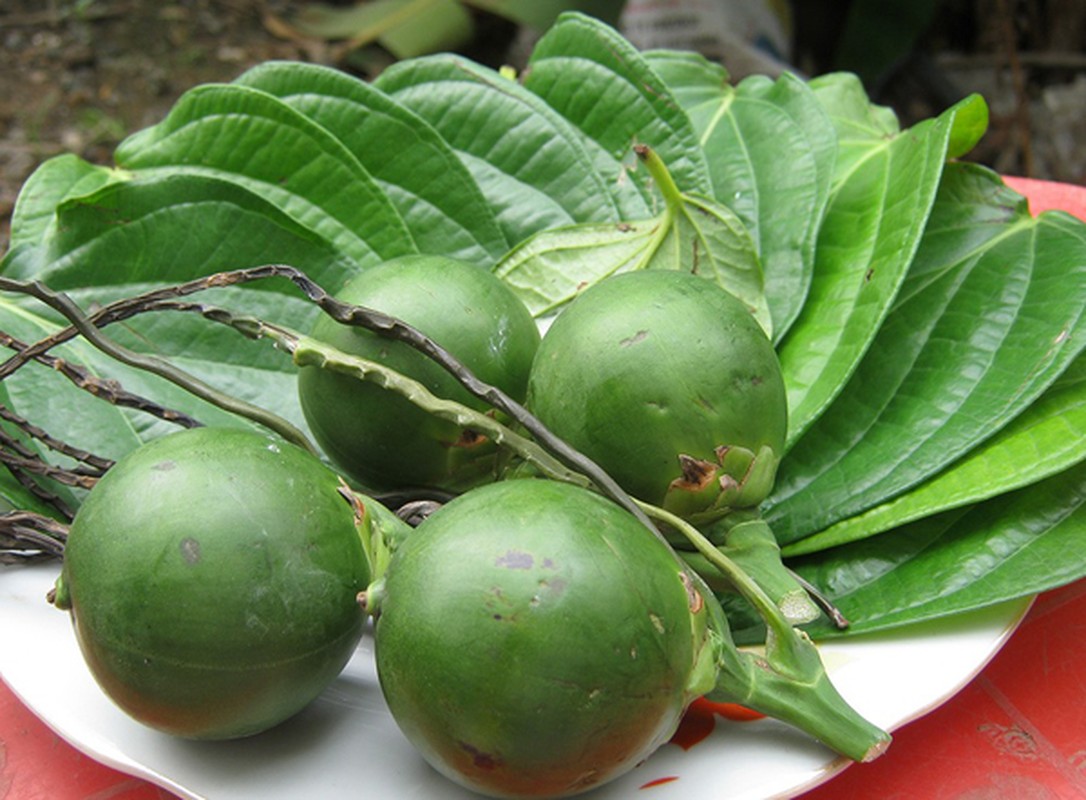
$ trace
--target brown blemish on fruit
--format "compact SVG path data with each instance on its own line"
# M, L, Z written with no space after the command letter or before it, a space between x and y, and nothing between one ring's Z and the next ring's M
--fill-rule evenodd
M688 574L680 571L679 575L687 594L688 601L688 605L692 614L696 614L701 611L704 605L704 599L700 592L697 590Z
M179 542L179 549L182 557L187 564L193 565L197 563L201 560L201 551L199 541L191 537L186 537Z
M348 502L352 509L355 525L359 526L365 521L366 511L364 504L358 494L353 491L340 476L337 492Z
M502 761L499 757L483 752L466 742L459 742L461 749L471 757L472 763L476 768L489 771L501 766Z
M647 338L650 333L646 330L640 330L633 335L624 339L620 340L619 345L622 347L627 347L640 342Z
M495 566L502 567L509 569L531 569L534 565L534 559L531 554L515 550L509 550L503 555L498 557L495 561Z
M176 461L169 459L157 463L151 468L156 471L170 471L176 468Z
M672 481L669 488L677 490L683 490L696 492L706 489L717 475L717 466L711 463L685 454L679 454L681 476Z
M480 433L471 429L464 429L461 433L459 438L449 446L463 448L470 448L478 446L487 441L486 437Z

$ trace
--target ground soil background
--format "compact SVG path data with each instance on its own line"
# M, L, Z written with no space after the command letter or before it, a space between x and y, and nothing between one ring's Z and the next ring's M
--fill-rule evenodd
M285 37L274 23L306 4L281 0L0 0L0 255L7 249L11 213L22 183L43 160L60 153L73 152L93 162L108 164L119 139L162 118L183 91L200 83L230 80L252 65L274 58L336 63L338 50L322 42ZM1086 4L1080 0L950 0L940 4L930 29L916 41L906 58L871 89L877 100L892 105L906 122L932 115L970 91L982 92L992 108L991 130L971 157L1005 173L1086 184ZM807 75L832 68L833 17L828 7L842 8L840 0L822 4L802 0L803 14L796 13L796 69ZM479 26L489 40L474 42L468 55L483 61L515 59L517 31L507 24Z

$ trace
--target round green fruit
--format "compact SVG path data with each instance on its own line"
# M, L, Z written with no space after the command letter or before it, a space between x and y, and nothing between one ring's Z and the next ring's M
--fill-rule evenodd
M787 424L787 404L782 373L772 344L742 302L708 279L678 271L654 270L615 275L586 290L554 321L538 349L529 381L528 406L550 430L601 465L628 493L699 522L712 520L733 508L757 506L770 492L784 446Z
M494 469L495 447L476 433L432 415L391 391L314 365L301 368L298 383L302 409L315 438L336 466L365 486L380 490L419 487L457 490L487 479ZM497 387L518 401L524 400L530 366L540 338L537 326L520 300L493 273L475 265L440 256L420 255L395 259L357 275L336 295L340 300L374 309L398 318L419 329L465 364L479 379ZM445 369L406 344L322 316L315 326L311 336L344 352L378 362L422 383L434 394L485 412L489 406L469 394Z
M554 797L579 793L617 777L639 763L672 735L689 701L713 686L715 669L706 633L708 609L671 549L617 505L582 488L543 479L520 479L478 487L448 503L423 522L392 557L383 587L375 630L376 662L381 685L393 716L410 741L437 770L473 790L499 797Z
M198 428L155 439L119 460L90 492L72 523L54 603L71 611L78 642L91 672L108 696L133 718L156 729L188 738L223 739L258 733L291 716L313 700L343 669L360 639L364 617L356 601L371 577L356 526L356 506L339 478L312 455L272 437L244 430Z

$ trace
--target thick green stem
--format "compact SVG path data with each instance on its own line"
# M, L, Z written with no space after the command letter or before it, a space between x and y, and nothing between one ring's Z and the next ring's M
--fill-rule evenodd
M767 661L752 653L736 651L741 667L721 671L717 686L708 696L712 701L737 703L792 725L810 735L835 751L855 761L864 762L870 761L882 754L892 741L889 734L860 715L843 699L821 667L812 671L811 679L805 681L775 671Z
M646 515L666 524L680 533L692 546L703 557L730 582L740 594L752 605L766 623L768 629L778 637L789 638L793 630L790 624L784 617L777 606L761 586L745 571L702 533L685 520L661 508L637 501Z
M735 647L727 621L717 602L708 603L714 619L711 624L720 641L718 681L710 699L738 703L794 725L843 755L858 761L870 760L883 752L891 740L888 734L859 715L840 695L828 677L816 646L804 633L790 624L781 611L757 582L699 531L684 520L662 509L641 504L647 515L676 529L753 605L768 627L764 656L740 651ZM712 599L711 591L701 582L707 598Z
M801 624L813 621L819 616L819 606L813 600L807 589L797 581L794 574L783 565L779 546L771 529L756 509L731 512L710 526L706 532L711 541L755 580L768 594L791 624Z
M645 166L665 201L669 210L673 212L680 211L683 203L683 197L681 191L671 175L664 162L652 148L646 145L637 145L633 148L635 153Z

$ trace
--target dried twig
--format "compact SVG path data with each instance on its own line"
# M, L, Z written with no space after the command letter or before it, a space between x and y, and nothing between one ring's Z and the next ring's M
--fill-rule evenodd
M302 431L286 420L259 406L225 394L169 362L154 356L138 353L113 341L102 333L99 325L149 310L149 305L144 299L168 299L170 289L151 292L108 306L90 317L66 294L52 290L39 281L24 281L0 277L0 290L14 291L34 297L60 313L70 322L72 326L27 349L35 354L37 346L46 349L79 334L100 351L121 362L159 376L183 388L190 393L218 407L261 424L277 433L285 439L315 453L315 448ZM209 288L213 285L197 281L194 286ZM0 368L0 380L8 373L4 371L7 364Z
M1026 75L1019 57L1016 29L1013 10L1007 0L998 0L1001 26L1009 65L1016 103L1016 124L1019 148L1023 159L1023 174L1031 178L1035 173L1031 129L1030 101L1026 86Z
M325 313L340 323L360 327L406 344L423 353L455 377L466 391L507 415L531 434L539 444L570 468L585 475L606 495L633 515L658 537L660 533L638 505L602 468L549 431L533 414L498 388L480 380L455 357L417 329L390 315L337 300L299 269L284 264L271 264L219 273L188 282L154 290L106 306L94 315L88 316L66 295L51 290L38 281L21 281L0 277L0 290L16 291L33 296L63 314L72 324L73 331L63 331L51 338L58 341L62 333L71 338L79 334L111 356L131 365L150 370L222 407L253 419L269 416L266 411L223 395L165 362L129 351L106 339L97 328L104 322L151 310L174 309L198 310L212 320L217 312L197 305L184 306L171 302L207 289L233 286L269 278L286 278ZM262 337L261 322L254 319L248 326L239 318L232 324L236 330L253 338ZM264 423L288 439L296 439L278 429L283 420L269 420ZM0 364L0 380L4 373Z
M135 409L187 428L199 427L202 423L184 412L169 408L127 390L116 380L99 378L81 367L67 360L50 355L42 350L56 346L49 337L31 345L16 339L6 332L0 331L0 344L21 354L29 352L33 360L51 368L66 378L79 388L116 406ZM8 360L5 364L18 365L26 362L26 357Z
M25 511L13 511L0 514L0 564L23 563L29 561L55 558L62 555L69 527L49 517Z

